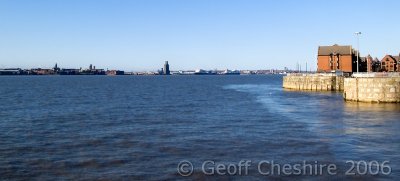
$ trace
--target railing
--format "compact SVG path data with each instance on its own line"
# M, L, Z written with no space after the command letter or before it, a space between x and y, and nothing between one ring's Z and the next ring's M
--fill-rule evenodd
M352 77L400 77L400 72L360 72L358 73L353 73Z
M333 72L331 73L288 73L287 76L322 76L326 77L339 76L349 76L348 73L338 72Z

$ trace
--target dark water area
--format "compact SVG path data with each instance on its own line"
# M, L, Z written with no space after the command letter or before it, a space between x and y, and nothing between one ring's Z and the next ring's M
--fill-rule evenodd
M265 76L14 76L0 76L0 180L93 180L97 179L116 180L303 180L345 180L400 180L400 104L377 104L344 102L341 93L329 92L297 92L282 89L282 75L267 75ZM295 163L305 161L337 164L338 175L306 176L269 176L258 174L257 163L265 160L281 163ZM208 160L223 164L236 163L242 160L251 160L252 164L247 175L205 175L201 169L201 164ZM358 161L362 160L379 162L390 161L391 175L362 175L350 176L343 174L350 166L348 160ZM177 171L177 166L183 160L191 161L194 167L193 175L183 178Z

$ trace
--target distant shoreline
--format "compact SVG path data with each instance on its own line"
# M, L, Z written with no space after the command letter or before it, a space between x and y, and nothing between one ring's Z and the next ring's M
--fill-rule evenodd
M0 77L30 77L53 76L105 76L109 77L118 76L118 77L123 76L248 76L267 75L285 75L287 74L271 73L269 74L178 74L168 75L150 74L133 74L115 75L97 75L81 74L69 75L51 74L43 74L37 75L39 74L34 74L8 75L1 75L0 73Z

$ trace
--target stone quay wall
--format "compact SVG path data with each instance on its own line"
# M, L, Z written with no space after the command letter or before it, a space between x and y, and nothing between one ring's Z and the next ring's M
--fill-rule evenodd
M354 77L350 78L344 78L344 93L343 95L345 100L349 101L372 102L400 103L400 77Z
M342 76L338 76L330 74L288 74L287 76L283 77L283 88L290 89L299 90L320 91L343 91L344 89L344 77Z

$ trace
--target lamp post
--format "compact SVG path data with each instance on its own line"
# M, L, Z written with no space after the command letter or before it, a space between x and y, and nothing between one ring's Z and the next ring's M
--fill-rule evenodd
M308 72L308 68L307 70L308 66L307 68L307 61L306 64L306 70L305 68L306 72L307 74Z
M357 74L359 71L359 52L360 54L359 49L359 34L360 36L361 32L355 32L355 33L357 37L357 50L358 48L357 53Z

